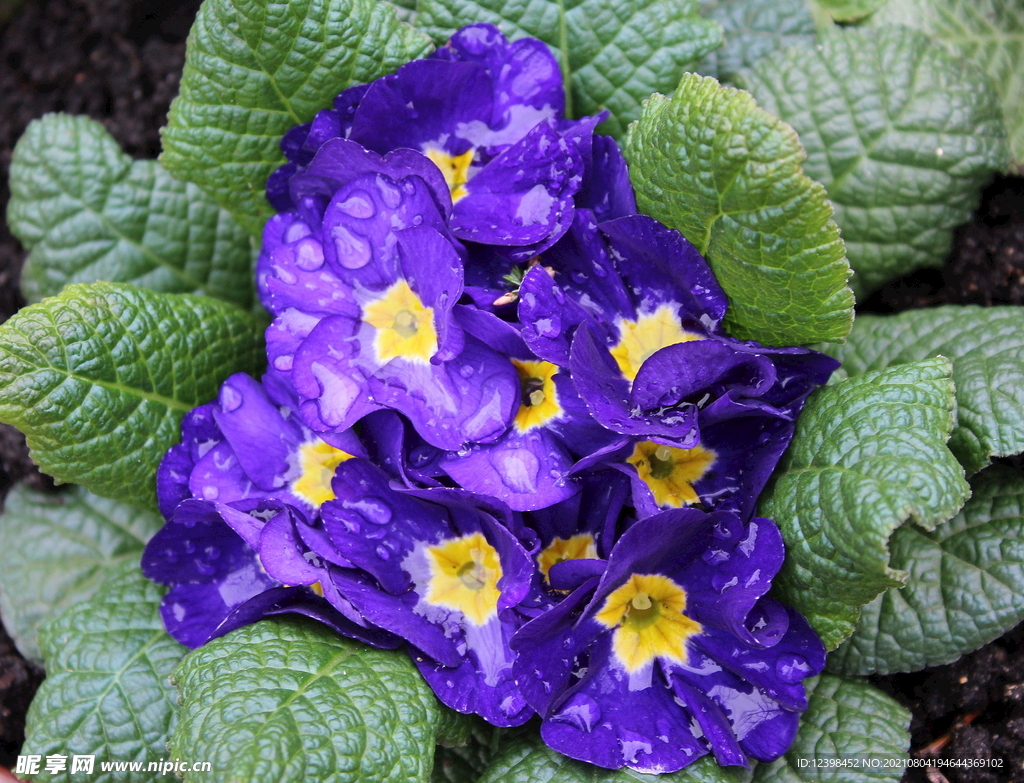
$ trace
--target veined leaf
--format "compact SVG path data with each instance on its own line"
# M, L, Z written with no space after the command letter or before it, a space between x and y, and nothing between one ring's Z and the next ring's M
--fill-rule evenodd
M278 144L289 128L311 120L317 111L329 107L335 95L353 84L371 81L430 51L430 40L398 19L395 6L375 0L207 0L201 7L189 36L179 96L172 102L167 125L162 131L164 151L160 161L176 177L197 184L235 217L248 232L258 235L272 210L263 193L267 177L285 160Z
M76 482L101 495L127 501L145 508L155 508L155 470L166 450L180 440L180 421L191 408L214 399L220 383L234 371L258 375L265 363L260 325L253 317L228 304L203 296L156 293L125 284L96 283L69 285L62 294L23 309L0 326L0 419L24 431L35 464L59 481Z
M787 547L786 561L774 584L777 596L804 614L831 650L852 633L863 606L887 589L906 584L906 574L890 565L888 542L894 531L910 519L927 530L955 515L970 493L961 467L946 445L954 424L955 405L950 363L941 357L858 375L818 390L808 402L797 423L796 434L769 488L762 496L759 512L780 524Z
M994 466L972 481L973 496L957 516L930 532L908 527L899 529L891 540L891 565L910 574L905 587L887 591L865 607L854 634L828 658L831 669L853 674L915 670L948 662L991 641L1024 620L1024 599L1019 586L1024 583L1024 478L1005 466Z
M866 30L837 28L822 34L818 45L803 44L765 57L736 79L767 109L793 126L807 152L806 172L827 188L855 275L851 283L859 296L890 279L922 266L941 266L952 242L952 229L967 219L979 201L982 184L1008 162L1008 149L998 100L986 75L923 34L897 26Z
M29 302L58 294L68 283L128 282L160 292L206 294L249 309L254 299L252 252L249 236L198 187L175 180L156 161L133 161L98 122L83 116L51 114L31 123L17 144L11 166L8 218L12 231L30 252L22 273L21 286Z
M607 108L612 116L599 130L616 137L624 133L627 125L639 116L641 102L653 92L670 92L685 71L695 70L701 58L721 44L721 30L715 22L700 18L696 0L510 0L418 0L417 25L430 33L441 44L459 27L474 22L491 22L513 39L531 35L545 41L559 57L569 90L567 97L570 116L590 115Z
M343 638L332 630L301 618L274 618L241 628L198 649L184 659L174 675L181 697L181 719L169 746L176 757L210 760L221 779L244 781L271 780L280 783L409 783L426 782L430 777L436 739L449 719L405 651L383 651ZM185 776L186 783L201 780L203 775Z
M3 514L0 518L0 616L22 654L30 658L41 659L36 637L38 625L74 604L88 599L112 570L125 561L137 562L145 544L164 522L159 515L94 495L80 486L61 493L42 493L21 484L12 489L5 499Z
M94 774L87 779L101 783L149 783L155 779L153 772L101 771L100 762L109 761L147 763L166 757L166 742L177 718L175 691L167 679L186 650L167 634L158 609L164 590L142 576L137 563L121 563L88 601L78 603L41 627L39 640L48 673L29 709L23 754L64 755L70 764L72 755L95 755ZM53 780L55 776L44 771L27 778L36 782Z
M849 270L842 241L823 188L805 175L801 166L805 156L794 131L787 125L758 107L747 92L720 86L715 79L686 74L671 99L655 94L645 103L640 121L632 127L624 148L641 211L680 231L708 260L730 300L728 326L737 336L777 345L844 339L853 319L853 296L846 284Z
M1011 456L1024 451L1024 307L1005 307L946 306L909 311L895 316L859 316L848 341L844 346L824 346L825 350L843 362L843 370L852 375L940 355L952 360L956 391L958 423L948 445L970 475L985 467L992 456Z

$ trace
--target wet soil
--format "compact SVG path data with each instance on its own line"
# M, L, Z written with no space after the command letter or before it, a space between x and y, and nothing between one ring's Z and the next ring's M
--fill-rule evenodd
M0 34L0 215L8 200L7 173L14 144L30 120L52 110L86 114L103 123L129 154L154 158L159 151L158 128L164 123L169 102L177 91L187 32L199 0L159 3L136 0L29 0ZM907 770L907 783L971 783L1024 782L1024 624L994 642L952 664L914 673L872 678L875 683L913 710L912 749L915 754L943 760L1002 759L1002 768L935 767L928 775L923 769ZM1024 177L997 177L987 189L974 219L957 230L954 247L943 268L918 271L885 286L861 303L860 311L886 313L947 303L1024 304ZM0 624L0 767L11 766L22 741L25 712L43 673L20 657ZM43 490L53 485L30 464L23 438L13 429L0 424L0 500L15 481L24 480ZM0 323L24 304L16 285L24 252L0 219ZM1008 461L1024 471L1024 461L1018 458Z

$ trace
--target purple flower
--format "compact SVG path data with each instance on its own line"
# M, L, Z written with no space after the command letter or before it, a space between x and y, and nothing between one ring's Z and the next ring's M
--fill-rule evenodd
M379 647L394 648L400 643L399 638L371 626L352 610L342 614L324 599L322 586L314 581L305 586L290 586L269 575L258 559L260 539L267 530L303 517L297 510L272 501L252 500L228 504L191 499L180 502L164 527L148 543L142 557L142 571L149 578L171 588L161 603L161 613L168 632L183 645L193 648L266 616L288 613L304 614L325 624L342 634Z
M341 431L372 411L387 407L405 414L426 441L442 449L460 449L467 443L492 441L507 430L519 398L519 382L512 364L456 323L452 311L463 291L463 263L444 221L451 204L437 169L421 155L403 149L382 158L349 141L337 139L325 143L305 172L292 178L292 192L302 195L297 212L286 213L268 222L258 268L260 296L276 318L267 333L268 356L274 369L290 378L301 399L300 409L307 424L316 431Z
M333 495L330 482L335 466L354 456L365 456L365 449L353 432L313 433L297 416L298 401L288 384L273 372L267 374L261 383L242 373L231 376L222 385L217 401L195 408L182 422L182 443L169 449L157 472L157 497L164 516L170 520L180 502L190 498L227 503L255 499L289 504L311 515Z
M584 580L561 602L520 629L511 642L518 655L515 667L525 697L543 718L542 736L552 749L605 768L629 767L649 774L677 771L711 751L720 764L749 766L748 757L768 762L780 756L794 740L800 712L808 707L803 680L822 671L825 649L806 621L794 611L765 596L783 560L783 543L773 522L758 518L745 525L736 514L681 508L635 522L616 543L601 574ZM566 586L561 570L584 577L572 560L550 566L551 581Z
M513 655L508 641L524 620L516 608L528 596L534 569L522 539L533 545L528 531L516 527L507 507L464 491L442 488L419 490L395 489L381 470L365 460L352 460L339 467L334 483L337 499L323 505L323 529L336 551L334 558L352 564L350 569L334 569L330 575L338 594L355 606L367 621L401 637L412 646L416 664L441 701L456 711L477 713L497 726L520 725L532 715L512 676Z
M581 186L584 162L578 146L587 143L596 120L563 121L564 95L559 64L543 42L529 37L510 43L493 25L479 24L464 27L430 57L403 65L396 73L341 92L332 108L320 112L312 122L292 129L281 142L289 162L268 179L267 197L280 212L299 207L293 176L305 170L320 147L330 139L346 138L382 155L398 149L414 150L433 162L443 175L452 202L451 229L459 239L507 247L512 258L525 259L554 243L573 221L573 196Z

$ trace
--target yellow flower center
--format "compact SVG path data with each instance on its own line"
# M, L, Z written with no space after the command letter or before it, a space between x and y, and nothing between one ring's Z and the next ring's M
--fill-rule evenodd
M547 582L549 580L549 571L553 565L572 559L597 559L598 555L593 536L589 534L578 534L567 539L557 538L537 556L539 569Z
M503 575L497 552L479 532L455 539L451 539L425 549L430 572L427 594L424 599L425 603L462 612L470 623L481 626L497 614L497 602L501 594L496 585Z
M685 643L690 636L702 632L702 626L684 614L687 599L685 590L671 579L658 574L633 574L627 582L609 595L595 619L607 628L614 628L613 650L616 657L629 674L635 672L659 657L685 664L687 657Z
M383 364L398 357L426 364L437 351L437 336L433 320L433 309L425 306L405 280L401 279L388 288L380 298L364 304L362 320L378 330L374 340L374 346L377 361Z
M704 476L715 462L717 455L714 451L698 446L687 450L658 444L651 441L637 442L632 455L626 460L636 468L639 476L650 488L658 505L676 508L697 503L700 498L692 485Z
M621 339L610 351L624 377L630 381L634 380L642 365L652 354L661 349L675 344L704 339L700 335L684 331L680 325L675 305L663 304L652 313L642 315L635 321L624 319L617 321Z
M424 153L440 170L450 190L453 204L465 197L468 193L465 185L469 178L469 168L473 161L475 151L471 149L461 155L453 156L439 149L430 147Z
M298 454L300 473L291 485L291 491L315 508L319 508L323 503L335 498L331 483L336 467L342 462L353 457L349 454L317 438L300 446Z
M558 401L557 391L553 378L559 368L554 364L543 361L522 361L511 359L519 377L522 391L521 404L513 422L520 433L525 433L561 415L562 409Z

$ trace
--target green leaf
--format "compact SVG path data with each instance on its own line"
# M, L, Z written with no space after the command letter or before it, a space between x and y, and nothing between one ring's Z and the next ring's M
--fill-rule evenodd
M930 532L907 528L899 529L891 540L891 565L910 573L906 586L901 589L890 589L866 606L854 633L829 659L830 668L852 674L917 670L925 667L948 663L992 640L1024 620L1024 498L1024 478L1005 466L994 466L972 481L973 497L956 517Z
M820 7L834 20L840 22L853 22L862 20L874 13L884 4L887 0L810 0Z
M792 128L758 107L747 92L720 86L715 79L686 74L671 99L655 94L645 103L640 121L632 127L624 148L641 211L682 232L708 260L730 300L728 326L739 337L779 345L842 339L848 333L853 315L853 296L846 284L849 267L824 189L803 174L804 153Z
M40 628L40 644L48 673L29 709L23 754L63 755L69 758L73 755L96 755L95 774L87 778L98 783L149 783L157 778L150 772L101 772L100 761L148 762L167 757L166 742L176 720L175 691L167 679L186 650L167 634L158 609L164 590L143 577L136 563L121 563L101 585L91 600L79 603ZM54 776L43 772L28 778L34 781L53 781Z
M859 315L846 345L824 347L827 351L843 362L843 369L851 375L940 355L952 360L959 422L948 445L970 475L985 467L993 456L1012 456L1024 451L1024 307L945 306L911 311L893 316Z
M337 783L415 783L429 780L438 732L449 719L405 651L383 651L343 638L330 629L303 619L272 618L237 630L202 647L185 658L174 675L181 697L181 719L169 745L174 757L208 760L223 780Z
M33 659L41 658L36 639L38 625L78 602L88 599L111 571L124 561L137 562L147 540L164 523L160 515L96 496L79 486L58 494L38 492L20 483L7 496L0 522L0 616L22 654Z
M697 69L701 74L715 77L721 81L731 81L736 73L771 52L785 49L798 42L814 40L816 32L815 22L807 0L775 0L768 2L761 0L701 0L701 11L704 16L717 22L723 27L724 43L722 47L706 56Z
M290 127L310 121L318 111L329 107L336 94L354 84L371 81L430 51L430 39L397 19L395 6L375 0L207 0L201 7L189 36L180 92L171 107L167 125L162 132L164 151L160 161L177 177L197 184L233 215L247 231L257 236L273 211L264 196L265 179L285 160L278 143Z
M537 737L523 737L509 744L495 760L477 783L639 783L743 783L750 780L749 771L732 767L727 768L719 767L711 756L705 756L680 772L658 775L641 774L628 769L610 770L573 760L550 749Z
M251 240L232 218L197 187L174 180L156 161L131 161L101 124L83 116L51 114L31 123L15 148L10 173L11 196L7 215L12 231L30 252L22 273L21 286L29 302L58 294L67 283L128 282L160 292L207 294L249 309L254 298Z
M69 285L62 294L21 310L0 327L0 419L24 431L35 464L59 481L79 483L98 494L155 509L155 471L166 449L180 441L180 421L191 408L215 398L220 383L234 371L258 375L265 362L260 324L237 307L206 297L183 294L159 294L126 284L96 283Z
M783 757L770 764L757 764L753 783L864 783L868 781L900 781L908 759L910 713L894 700L866 682L826 674L806 681L810 706L803 716L795 742ZM849 766L813 767L807 762L849 759Z
M1008 152L998 101L985 74L922 34L899 26L866 30L837 28L822 34L818 45L800 45L764 58L738 77L738 82L753 93L760 104L796 129L807 152L806 172L826 186L855 274L851 282L858 297L890 279L922 266L941 266L952 242L952 229L967 220L979 201L981 187L992 174L1006 165Z
M774 584L779 598L804 614L831 650L852 633L862 607L888 588L905 584L906 574L889 566L888 539L909 518L927 530L955 515L970 493L961 467L946 445L954 424L955 405L950 363L942 357L863 374L822 388L811 397L799 419L793 441L761 501L760 512L780 524L787 547L786 561Z
M445 42L458 27L475 22L487 22L497 25L510 39L532 36L545 41L560 59L565 80L570 86L566 99L569 116L591 115L608 108L612 117L598 129L603 133L621 137L628 124L639 117L642 103L653 91L670 92L684 72L695 70L701 58L721 44L721 31L717 24L699 17L697 0L517 0L419 0L417 25L431 34L438 43Z
M1024 173L1024 5L1018 0L890 0L871 20L871 24L898 23L917 28L940 40L954 51L974 61L992 78L999 95L1005 122L1008 130L1013 162L1018 173Z

